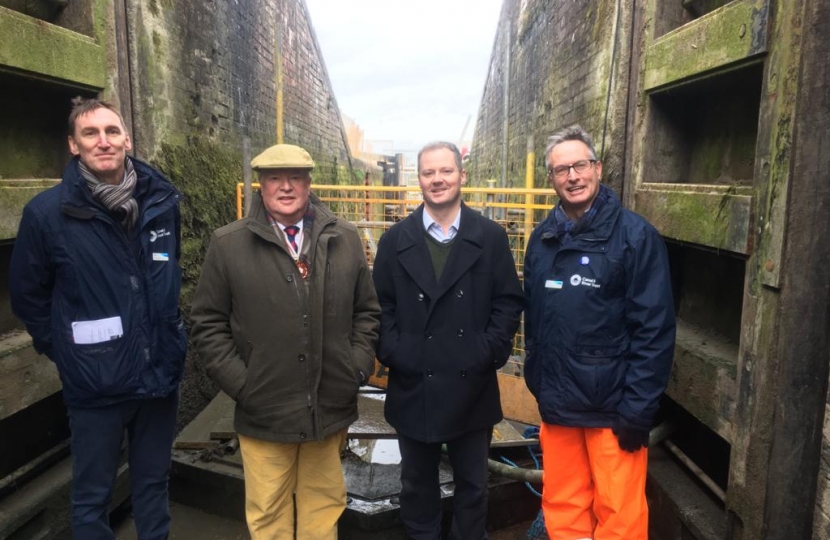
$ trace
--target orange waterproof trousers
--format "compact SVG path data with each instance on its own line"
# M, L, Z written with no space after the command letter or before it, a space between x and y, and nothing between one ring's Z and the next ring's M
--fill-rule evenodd
M618 440L610 428L589 428L567 427L543 423L540 432L544 469L542 507L547 531L551 540L648 540L648 509L645 494L647 459L647 448L632 453L619 448Z

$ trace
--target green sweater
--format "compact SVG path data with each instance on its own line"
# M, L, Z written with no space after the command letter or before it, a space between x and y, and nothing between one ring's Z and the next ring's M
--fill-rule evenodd
M430 254L435 273L436 281L439 281L450 252L452 245L454 242L454 238L448 242L444 243L440 242L433 237L425 230L426 243Z

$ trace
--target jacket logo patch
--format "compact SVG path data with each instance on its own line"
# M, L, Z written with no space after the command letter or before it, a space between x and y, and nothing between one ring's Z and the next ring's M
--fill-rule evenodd
M581 285L593 288L601 288L601 285L596 282L596 279L583 277L577 274L575 274L570 277L570 284L573 286L577 286Z
M150 242L155 242L158 238L171 235L171 232L166 229L167 228L163 228L156 231L150 231Z

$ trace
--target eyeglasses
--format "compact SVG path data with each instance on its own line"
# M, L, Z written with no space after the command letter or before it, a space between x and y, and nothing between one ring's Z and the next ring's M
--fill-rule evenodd
M571 168L572 168L576 174L581 174L586 172L599 160L591 159L586 160L581 160L569 165L561 165L547 169L548 177L553 177L558 179L562 179L568 176Z

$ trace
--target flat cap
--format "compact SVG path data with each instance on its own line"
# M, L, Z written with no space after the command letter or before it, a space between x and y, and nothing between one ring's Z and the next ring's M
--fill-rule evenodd
M251 162L252 170L273 169L314 169L314 163L309 153L301 147L287 144L277 144L267 149L257 156Z

